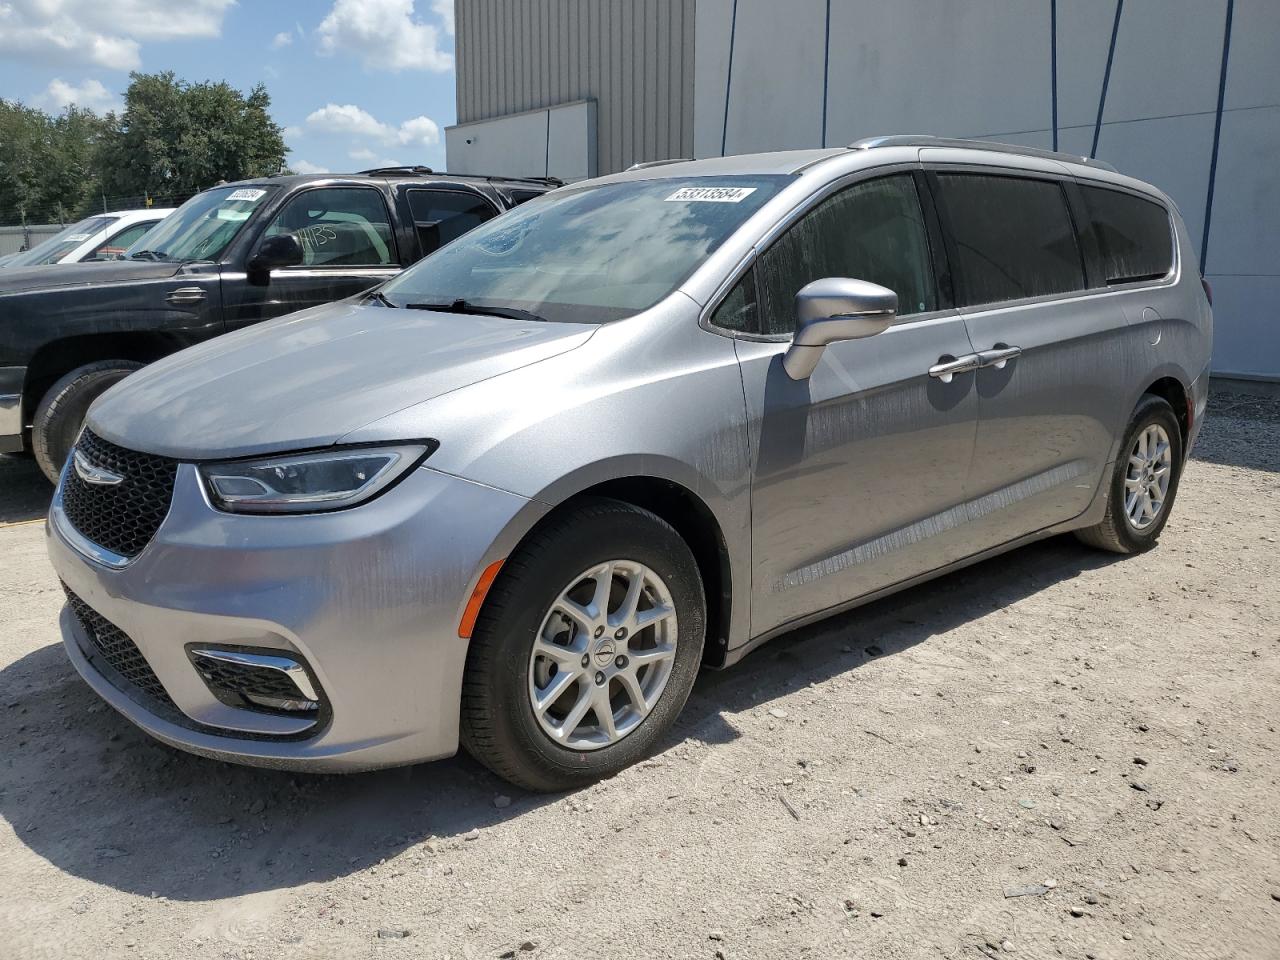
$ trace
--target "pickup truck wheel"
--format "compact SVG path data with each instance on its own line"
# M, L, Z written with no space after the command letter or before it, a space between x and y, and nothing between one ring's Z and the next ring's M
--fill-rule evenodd
M56 484L62 469L80 431L89 407L97 397L110 387L144 365L136 362L121 360L105 360L85 365L70 372L54 383L37 405L33 421L32 440L33 453L42 471L51 482Z

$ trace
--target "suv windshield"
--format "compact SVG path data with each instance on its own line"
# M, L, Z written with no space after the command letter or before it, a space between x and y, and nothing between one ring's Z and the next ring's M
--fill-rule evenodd
M186 202L126 251L125 258L174 261L216 260L267 197L278 188L270 185L263 187L219 187L202 192Z
M720 177L631 181L553 191L477 227L423 260L380 289L382 301L393 306L454 305L457 313L484 312L485 307L517 311L551 321L606 322L641 312L667 296L728 237L788 181L788 176Z
M17 254L4 265L10 267L42 265L55 263L97 233L115 222L116 218L111 216L95 216L83 220L62 230L28 250Z

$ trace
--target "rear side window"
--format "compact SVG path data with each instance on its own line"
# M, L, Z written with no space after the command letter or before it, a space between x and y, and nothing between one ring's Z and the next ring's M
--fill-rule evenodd
M1081 193L1097 239L1102 263L1100 272L1106 283L1111 284L1163 278L1173 269L1174 255L1172 234L1168 212L1159 204L1130 194L1098 187L1081 186Z
M494 207L480 196L471 192L457 191L414 189L408 192L410 207L424 256L462 235L495 215Z
M843 277L869 281L894 290L899 296L899 316L936 310L937 296L926 229L914 180L910 175L895 175L858 183L821 202L759 256L756 267L760 288L760 312L763 334L788 334L795 330L794 296L807 283L826 277Z
M974 174L938 174L939 200L954 247L955 270L962 305L982 304L1062 293L1085 289L1084 267L1062 186L1053 181Z

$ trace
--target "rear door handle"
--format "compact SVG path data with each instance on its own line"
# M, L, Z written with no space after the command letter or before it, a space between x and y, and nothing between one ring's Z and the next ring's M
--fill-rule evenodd
M938 379L944 383L951 383L954 375L978 369L981 364L981 360L977 354L971 354L956 358L950 359L946 356L939 358L939 362L929 368L928 372L930 376Z
M1021 347L998 344L990 350L982 351L977 354L981 368L995 367L997 369L1003 369L1009 360L1017 358L1023 353Z

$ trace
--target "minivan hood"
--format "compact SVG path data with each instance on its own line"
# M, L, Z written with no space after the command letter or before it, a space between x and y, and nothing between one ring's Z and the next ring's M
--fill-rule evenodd
M165 278L175 275L184 265L174 261L120 260L69 264L54 264L0 269L0 295L35 290Z
M184 350L141 370L105 393L91 408L87 423L97 435L126 448L182 459L205 460L328 446L357 428L403 408L573 349L591 338L595 325L530 321L385 307L349 300L303 311Z

